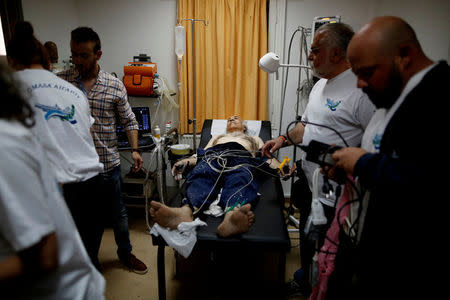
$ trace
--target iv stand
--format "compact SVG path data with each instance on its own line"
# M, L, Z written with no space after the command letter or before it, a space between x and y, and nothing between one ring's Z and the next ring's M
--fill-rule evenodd
M193 70L193 104L194 116L192 120L190 118L188 121L189 124L193 123L193 152L196 153L196 147L197 149L196 140L196 134L197 136L196 127L196 99L195 78L195 31L194 22L198 21L199 22L203 22L205 26L208 26L208 21L201 19L192 19L186 18L188 19L182 19L177 23L181 24L181 22L186 21L191 21L192 29L192 48Z
M301 29L300 48L300 52L299 63L301 66L302 62L303 55L302 51L305 51L306 58L308 55L306 48L307 46L306 37L311 30L303 27L298 27ZM296 113L297 117L299 113L301 86L301 74L302 68L299 68L297 87L297 98ZM291 214L293 210L291 201L288 210L288 216L289 220L295 224L297 228L299 227L299 221ZM294 147L293 152L293 160L295 164L297 153L297 147ZM291 191L292 193L294 182L294 176L291 180ZM306 75L308 83L310 79L308 71L306 71ZM299 229L288 229L289 232L295 232L299 230Z

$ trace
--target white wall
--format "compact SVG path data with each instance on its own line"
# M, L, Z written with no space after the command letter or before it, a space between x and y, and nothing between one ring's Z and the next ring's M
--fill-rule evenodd
M79 16L75 6L76 0L44 0L40 1L26 0L22 0L24 20L32 23L36 37L43 43L50 40L55 42L58 47L59 61L61 64L63 60L68 60L70 57L70 50L69 46L70 40L70 34L71 30L77 27L79 23Z
M341 21L352 26L355 32L375 16L386 15L394 15L405 19L415 30L419 40L426 54L433 60L445 59L450 62L450 1L446 0L398 0L394 1L388 0L337 0L333 1L325 0L286 0L284 52L281 56L282 61L287 62L287 53L291 36L298 26L311 27L313 18L317 16L328 16L341 15ZM291 107L295 107L297 100L296 92L298 77L298 69L290 68L283 113L282 131L285 132L288 123L295 119L296 113ZM296 64L299 59L299 33L294 39L291 51L291 63ZM293 159L292 146L288 151L280 151L280 157L284 159L284 154ZM282 94L269 100L272 105L279 105ZM283 185L286 196L290 194L290 182L285 182ZM274 120L273 125L278 127L278 121ZM272 134L277 135L279 130L274 130ZM302 72L302 81L306 76ZM309 36L308 41L312 41Z
M133 0L129 1L117 0L77 0L76 5L80 16L78 25L93 27L101 37L103 54L102 64L107 72L116 72L121 79L123 75L123 66L141 52L151 56L153 62L158 63L158 73L167 78L171 82L176 83L176 69L174 47L174 29L176 22L176 0Z

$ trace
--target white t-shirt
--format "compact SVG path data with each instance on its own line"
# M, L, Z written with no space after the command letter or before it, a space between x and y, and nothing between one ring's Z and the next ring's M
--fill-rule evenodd
M357 88L357 79L350 68L337 76L329 80L325 79L321 79L316 83L311 91L308 104L302 117L302 120L328 126L339 132L350 146L359 146L365 129L375 111L375 107L366 94L361 89ZM306 124L302 144L308 145L311 140L316 140L330 145L335 144L341 146L346 146L341 139L335 132L330 129L310 124ZM314 171L320 165L306 160L305 152L302 161L302 167L308 179L310 188L312 189L312 178ZM319 200L324 204L330 206L334 206L335 200L334 194L329 198L322 192L323 176L319 176ZM337 184L330 180L335 190Z
M400 95L394 103L389 109L383 108L378 109L372 118L364 134L362 141L362 146L366 151L371 152L378 153L382 137L386 128L392 117L396 112L403 102L408 94L421 82L423 78L431 69L437 65L437 63L434 63L412 76L408 82Z
M58 188L56 180L48 167L44 152L32 132L17 122L10 122L0 119L0 143L2 150L2 158L0 162L0 260L33 246L48 234L55 232L58 246L58 257L59 265L56 271L41 277L37 277L21 289L17 290L11 299L71 299L88 300L104 299L105 283L104 279L91 263L68 209Z
M90 132L90 128L94 121L91 115L88 101L82 92L71 84L61 79L47 70L31 69L16 72L16 76L23 84L23 92L27 98L31 96L30 103L35 113L36 124L33 130L46 151L50 164L56 175L58 182L65 183L84 181L96 175L103 170L103 166L100 162Z

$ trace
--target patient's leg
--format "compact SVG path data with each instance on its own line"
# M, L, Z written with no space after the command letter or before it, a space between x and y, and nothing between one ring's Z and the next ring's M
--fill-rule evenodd
M155 222L161 226L170 228L171 229L176 229L178 225L182 222L189 222L193 221L193 217L192 210L188 205L181 207L169 207L159 202L155 201L151 201L150 206L150 213L151 217L155 220Z
M228 237L237 234L243 233L248 231L254 222L254 213L250 210L252 205L246 204L239 208L236 208L226 214L223 222L219 226L217 230L217 234L222 237Z

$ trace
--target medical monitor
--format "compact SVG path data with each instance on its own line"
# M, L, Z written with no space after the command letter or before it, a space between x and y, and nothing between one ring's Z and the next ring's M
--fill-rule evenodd
M149 107L132 107L132 110L135 115L137 121L139 125L139 127L138 131L139 137L151 134L151 127L150 112ZM117 124L117 134L119 139L124 136L126 139L126 134L123 126L119 121Z
M312 27L311 44L312 44L314 37L315 32L316 32L319 27L325 24L332 23L339 23L341 19L341 17L339 16L330 16L326 17L315 17L313 21Z

